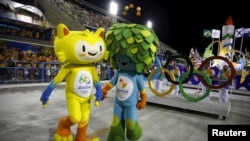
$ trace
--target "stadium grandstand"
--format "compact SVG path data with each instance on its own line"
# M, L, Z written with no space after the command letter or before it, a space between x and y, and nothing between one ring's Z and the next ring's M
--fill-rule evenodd
M113 23L121 22L130 23L130 21L120 17L115 18L107 11L89 3L83 0L45 0L41 1L37 0L29 1L22 3L20 1L2 0L0 3L0 12L2 13L0 16L0 69L1 76L0 83L13 83L36 82L47 82L53 79L60 67L60 65L53 51L53 42L56 25L62 22L66 24L72 30L82 30L86 28L90 30L94 30L101 26L107 30ZM170 56L178 53L166 44L160 41L160 46L158 52L158 57L164 61L164 56ZM107 70L107 62L102 62L100 65L102 72L101 79L109 79L113 73L113 69Z

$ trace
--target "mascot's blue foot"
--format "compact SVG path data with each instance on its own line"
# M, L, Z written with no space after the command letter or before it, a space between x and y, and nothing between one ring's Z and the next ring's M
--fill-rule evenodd
M134 129L130 130L131 129L127 129L126 135L129 140L134 141L139 140L141 138L142 134L142 129L140 125L139 126L138 122L136 122Z
M125 129L123 125L122 126L121 122L116 126L111 126L111 128L110 128L108 136L107 141L125 141L125 137L124 132L125 134Z

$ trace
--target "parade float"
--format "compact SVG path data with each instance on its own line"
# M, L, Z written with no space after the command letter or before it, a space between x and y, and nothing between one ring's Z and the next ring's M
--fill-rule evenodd
M245 49L244 53L241 46L240 49L236 49L234 43L236 35L234 35L238 29L234 30L234 26L231 21L227 21L226 25L223 25L222 30L222 38L220 41L220 33L217 32L218 40L214 40L206 47L204 52L202 56L199 55L197 50L191 49L189 58L179 55L169 57L164 66L160 70L165 72L166 80L171 83L163 83L163 87L167 88L159 93L151 84L154 80L154 76L157 74L157 70L151 72L148 79L148 84L151 91L152 96L148 98L148 102L154 103L190 110L212 114L219 115L220 118L225 119L228 117L231 108L230 97L232 94L236 94L247 95L250 90L250 85L249 81L250 77L249 70L249 52ZM211 68L215 74L212 75L218 75L224 66L227 66L230 72L226 80L222 79L218 79L217 81L212 80L212 76L209 76L206 72L207 67ZM181 77L177 80L174 79L172 71L169 71L169 66L171 66L171 62L177 62L181 60L178 66L181 73ZM219 102L220 100L219 91L228 86L228 102ZM171 94L174 86L172 85L179 85L181 96L176 97ZM201 90L201 85L203 85L207 88L205 92ZM205 100L205 98L210 95L213 97L209 100ZM242 39L244 32L242 32Z

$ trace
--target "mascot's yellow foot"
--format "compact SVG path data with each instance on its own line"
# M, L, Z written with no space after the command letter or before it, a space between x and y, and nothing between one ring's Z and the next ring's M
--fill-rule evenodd
M81 140L77 139L75 140L77 141L100 141L99 138L88 139L86 138L84 139L79 139Z
M62 117L59 122L58 125L56 132L54 136L54 141L73 141L73 137L71 133L70 127L72 124L72 123L69 118L70 117Z
M93 138L92 141L100 141L99 138Z
M55 134L54 137L54 141L73 141L73 137L71 133L69 136L65 137L63 137L57 134Z

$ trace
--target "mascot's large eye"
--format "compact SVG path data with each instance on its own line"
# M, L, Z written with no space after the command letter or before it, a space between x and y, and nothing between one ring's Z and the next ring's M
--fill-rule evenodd
M102 46L100 44L100 52L102 52Z
M82 51L85 52L86 48L85 49L85 45L82 45Z

